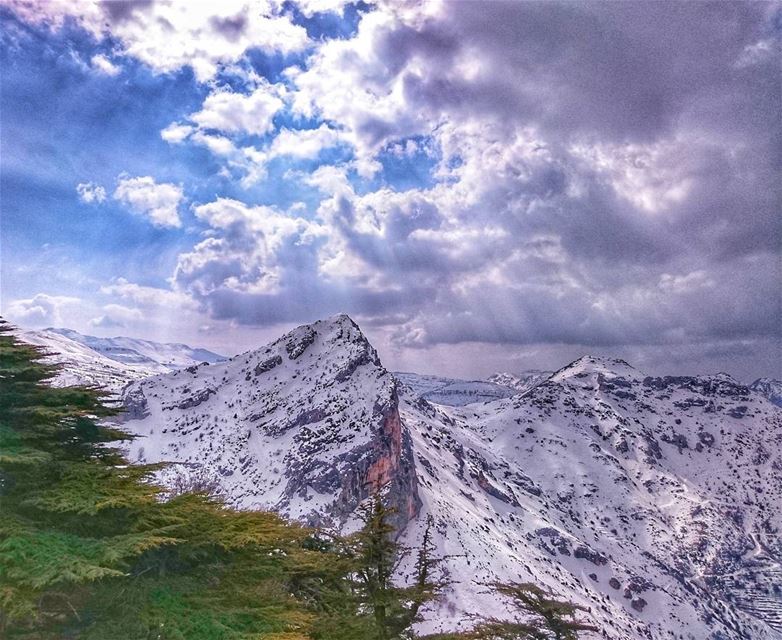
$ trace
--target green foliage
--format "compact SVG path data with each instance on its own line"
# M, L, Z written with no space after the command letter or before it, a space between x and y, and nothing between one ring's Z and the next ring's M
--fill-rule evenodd
M393 511L384 505L381 499L375 495L359 512L364 525L357 533L344 539L334 538L330 548L342 559L342 565L337 568L338 578L328 592L337 602L331 602L326 615L315 624L313 635L317 640L396 640L413 637L411 627L419 618L422 605L436 598L445 585L444 581L434 578L435 570L441 559L433 556L434 546L431 541L431 520L427 526L422 544L417 550L411 584L399 585L393 579L401 562L412 552L402 547L395 539L395 531L390 522Z
M528 583L496 583L487 584L493 591L509 600L516 608L517 620L509 621L494 619L484 620L469 632L428 636L424 640L577 640L581 631L597 631L596 627L576 620L575 617L582 608L569 602L560 600L536 585Z
M54 388L45 383L56 374L56 367L39 362L43 352L14 338L8 325L0 321L0 580L0 636L10 638L149 639L226 640L243 639L306 640L313 616L294 594L296 580L311 580L319 564L328 565L325 553L303 548L310 533L269 513L234 511L208 495L187 493L163 501L160 488L151 481L156 466L130 466L117 448L117 442L129 436L100 422L117 411L104 405L98 390L77 387Z

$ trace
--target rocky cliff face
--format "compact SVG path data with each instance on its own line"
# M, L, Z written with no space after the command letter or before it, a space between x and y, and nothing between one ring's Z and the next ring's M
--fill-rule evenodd
M141 436L131 445L131 458L143 460L167 460L182 463L174 472L187 473L188 465L199 464L219 476L228 495L240 506L270 508L308 523L341 526L349 521L359 503L375 492L382 492L396 509L400 529L417 514L420 504L410 438L400 420L396 381L380 364L377 353L350 318L343 315L297 328L270 345L217 364L198 366L134 383L124 392L129 411L125 427Z

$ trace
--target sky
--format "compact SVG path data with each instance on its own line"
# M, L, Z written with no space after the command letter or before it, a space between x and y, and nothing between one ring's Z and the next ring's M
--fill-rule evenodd
M264 344L294 326L345 311L360 324L389 368L464 377L534 368L555 369L586 353L619 357L652 374L727 372L746 382L760 376L782 377L782 69L780 4L761 2L348 2L344 0L170 1L0 0L0 313L25 328L64 326L99 336L123 335L189 343L229 355Z

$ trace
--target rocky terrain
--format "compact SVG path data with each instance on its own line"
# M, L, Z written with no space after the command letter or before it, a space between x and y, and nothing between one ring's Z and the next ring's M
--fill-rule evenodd
M171 474L205 469L217 477L228 496L242 507L271 508L311 524L350 528L355 525L354 510L370 493L381 489L396 508L402 541L414 545L420 539L426 516L434 518L438 548L453 584L441 603L430 612L428 630L468 625L473 613L502 615L504 605L479 586L490 580L532 580L590 609L587 616L604 631L595 637L622 639L782 639L782 412L760 387L743 385L726 375L651 377L620 360L584 357L558 371L516 388L510 376L463 388L461 393L435 395L442 388L458 389L464 381L386 372L374 350L350 317L338 316L293 330L270 345L221 362L197 365L131 382L124 392L126 429L138 435L129 452L133 460L175 462ZM485 398L476 391L496 388L499 396ZM437 404L433 398L460 400Z
M776 380L769 378L759 378L750 385L750 389L759 393L778 406L782 406L782 381Z

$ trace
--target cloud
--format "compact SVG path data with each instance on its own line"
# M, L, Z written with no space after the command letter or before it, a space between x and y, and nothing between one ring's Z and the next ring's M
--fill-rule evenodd
M261 181L267 176L266 165L270 157L269 153L252 145L238 145L232 138L249 135L262 136L274 130L273 117L283 106L284 88L261 79L255 83L255 89L247 95L222 88L211 92L204 101L200 110L187 116L190 123L173 123L161 131L161 138L172 144L180 144L187 141L204 147L223 164L226 175L237 175L242 185L248 187ZM315 143L309 142L310 147Z
M343 14L346 5L355 4L355 0L297 0L296 5L304 16L311 17L318 13L334 13Z
M321 126L315 129L293 130L285 128L281 129L268 150L270 157L287 156L316 159L322 150L335 146L341 142L341 134L324 123Z
M87 182L85 183L79 183L76 188L81 201L88 204L97 203L101 203L105 201L107 195L104 187L91 182Z
M207 224L211 230L209 236L194 247L192 251L180 255L173 280L179 288L201 299L211 296L218 291L273 293L284 287L290 287L314 274L322 230L318 225L302 218L289 216L271 207L259 206L252 207L233 199L221 198L213 202L195 207L194 212L197 218Z
M347 168L343 166L326 165L322 165L313 172L303 176L302 179L305 184L316 187L324 194L333 196L339 194L352 194L353 192L347 174Z
M208 201L192 209L204 236L177 256L168 292L116 280L104 293L156 308L194 304L214 318L252 326L306 320L344 309L387 331L396 346L421 353L445 344L546 345L561 355L566 346L649 353L675 353L677 344L715 354L745 342L757 350L779 338L782 298L779 290L782 187L778 179L782 133L774 12L765 3L523 3L498 1L490 3L394 2L362 7L355 23L340 23L340 36L308 41L291 21L323 11L342 12L342 1L267 5L265 13L245 10L243 4L181 8L164 3L78 9L82 25L104 32L87 14L98 11L117 43L112 55L137 57L159 73L192 65L203 102L167 115L161 136L190 164L206 149L218 166L218 179L206 183ZM178 225L183 188L125 176L128 194L114 194L138 213L158 217L157 224ZM258 17L290 25L269 39L279 51L298 51L295 59L259 55ZM172 18L167 51L159 48L161 17ZM51 3L45 12L53 22L65 4ZM84 183L85 193L95 194L98 185Z
M777 40L773 38L765 38L753 43L746 45L736 61L735 66L738 68L748 67L768 61L779 55L779 44Z
M116 304L108 304L103 307L104 314L90 320L90 325L94 327L106 329L124 327L134 323L139 322L143 319L143 313L138 309Z
M43 4L30 0L10 0L8 6L26 21L60 28L69 17L99 40L111 36L123 55L136 58L158 73L172 73L186 66L191 68L199 81L208 81L224 66L240 60L248 49L255 48L270 52L288 53L302 50L309 44L305 28L293 24L277 2L263 1L249 3L244 0L225 0L219 3L154 2L143 0L128 2L94 2L90 0L52 0Z
M247 95L223 89L211 93L204 101L201 110L187 117L194 124L173 123L161 132L161 137L169 143L178 144L187 140L206 148L230 169L239 174L243 187L252 185L266 178L266 164L274 158L285 156L300 159L317 159L321 151L336 146L342 142L341 132L324 124L312 129L294 129L282 128L274 134L273 140L262 148L251 145L236 144L235 139L248 134L262 136L274 131L273 118L284 106L285 89L280 85L271 85L263 80L256 89Z
M100 287L100 294L111 295L134 302L137 305L146 309L168 310L175 309L179 311L195 309L195 303L189 296L181 292L155 287L145 286L130 282L123 278L119 278L111 284Z
M183 188L175 184L165 183L157 183L151 176L135 177L120 175L114 198L125 204L136 213L148 217L154 226L166 228L177 228L181 226L178 208L184 199Z
M173 123L161 131L161 138L167 142L174 144L180 143L187 139L190 134L195 131L195 127L185 124Z
M179 257L173 279L173 287L193 297L213 318L234 320L242 324L262 325L293 321L335 313L352 305L372 313L379 313L387 307L406 308L414 302L415 296L399 287L377 288L366 282L359 273L355 282L329 279L322 266L337 248L329 244L333 239L323 224L272 207L252 206L233 199L221 198L193 209L197 218L209 226L207 237Z
M263 83L248 95L224 89L218 90L208 95L199 111L190 115L189 119L203 129L212 129L228 133L247 133L257 135L263 135L269 132L273 126L272 118L285 104L279 96L280 90L267 82Z
M781 99L772 68L763 58L739 74L730 71L741 52L765 52L757 37L768 28L765 10L746 12L724 5L712 13L692 4L678 11L656 4L652 16L640 5L543 5L496 2L490 12L476 5L450 11L447 5L383 5L363 20L354 39L327 42L314 54L305 70L291 75L293 108L307 117L319 116L341 126L361 162L371 163L385 148L396 149L413 136L429 137L439 152L436 187L405 196L425 202L437 212L438 225L408 231L409 217L391 205L383 189L384 203L350 196L336 174L324 170L306 181L343 196L323 202L320 212L339 233L343 251L330 265L337 272L365 271L367 280L412 285L406 273L415 273L416 285L431 283L430 293L399 335L408 346L476 340L485 342L611 344L704 340L710 335L779 335L772 318L779 317L780 296L769 283L779 271L778 251L767 240L780 237L778 210L780 190L773 178L776 155L768 140L779 140L780 126L772 105ZM752 87L768 86L758 105ZM726 20L741 23L742 31L725 28Z
M72 296L50 295L43 293L39 293L29 299L18 299L10 302L6 310L8 317L22 325L34 327L57 326L62 324L62 317L61 312L64 308L80 304L81 300Z
M109 76L115 76L120 73L121 69L113 63L103 54L96 54L91 59L92 67Z

